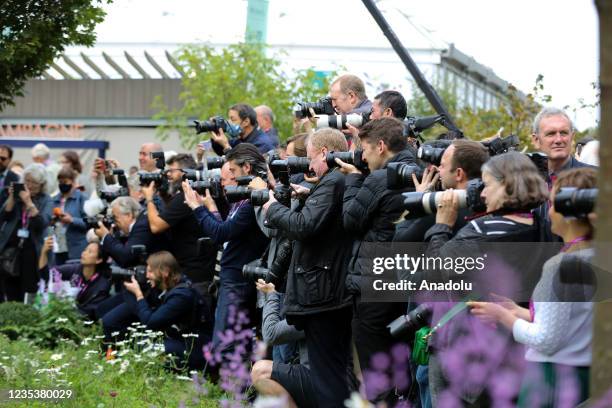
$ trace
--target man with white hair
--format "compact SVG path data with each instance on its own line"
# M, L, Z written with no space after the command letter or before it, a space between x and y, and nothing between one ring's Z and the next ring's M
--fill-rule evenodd
M274 115L272 110L269 106L263 105L258 105L255 109L257 116L257 120L260 129L263 133L267 135L275 148L279 146L280 142L278 132L273 123L274 121Z
M58 163L51 161L50 150L44 143L38 143L31 148L32 162L41 164L45 167L47 183L46 184L46 192L52 196L57 194L59 192L58 187L57 175L61 167Z
M536 115L533 125L532 142L537 149L548 156L548 166L549 176L547 181L550 186L558 173L567 169L581 167L587 167L588 165L575 159L572 154L572 147L573 139L575 134L573 125L571 120L565 111L552 107L545 107Z

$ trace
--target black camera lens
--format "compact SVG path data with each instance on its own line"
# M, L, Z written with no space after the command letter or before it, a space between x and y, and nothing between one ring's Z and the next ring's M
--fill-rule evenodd
M244 186L225 186L225 195L229 203L238 202L243 200L247 200L251 198L251 191L248 187Z
M567 217L587 218L589 213L594 211L598 193L598 189L581 189L569 187L562 188L556 193L554 203L554 210Z
M315 114L320 115L331 115L336 114L332 104L330 97L325 97L316 102L299 102L294 109L295 116L300 119L312 116L311 115L309 109L312 108Z
M353 152L350 151L346 152L333 152L327 153L326 158L327 166L330 168L339 167L335 160L337 158L348 164L354 165L358 169L363 172L367 172L368 170L367 162L362 159L362 155L363 151L358 149Z
M406 315L401 316L393 321L388 326L391 335L396 338L402 337L411 339L414 338L414 334L421 328L430 324L432 314L432 310L430 306L426 304L421 304L411 311Z
M194 121L195 125L196 133L198 134L208 132L216 132L220 129L226 130L226 122L224 118L220 116L216 116L209 120L205 121Z
M307 157L288 156L287 159L287 166L290 173L294 174L307 173L309 172L310 161Z
M417 156L420 159L428 163L430 163L436 166L439 166L441 162L441 159L446 148L440 148L432 147L427 145L423 145L418 149Z
M387 166L387 187L390 189L395 189L414 188L414 183L412 178L412 174L415 174L418 179L421 179L423 174L423 170L420 166L403 163L389 163Z

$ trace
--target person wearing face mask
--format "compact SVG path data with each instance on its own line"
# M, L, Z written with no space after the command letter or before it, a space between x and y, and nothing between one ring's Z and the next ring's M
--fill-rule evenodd
M52 197L53 212L53 234L55 238L54 255L54 265L62 265L69 259L78 259L80 255L87 245L87 241L85 237L87 230L86 224L84 220L86 216L83 208L86 198L82 192L78 189L76 181L78 175L75 170L65 166L58 173L58 185L59 193Z
M146 329L164 332L164 343L165 353L175 355L179 360L179 365L186 363L191 369L201 369L204 365L204 360L202 348L211 338L202 330L200 321L201 305L199 301L198 294L181 272L177 259L170 252L162 251L151 254L147 260L146 279L150 287L161 293L154 303L149 297L145 297L138 281L133 277L128 281L124 282L125 289L124 294L125 302L118 306L103 317L102 322L106 343L110 343L124 336L130 324L136 322L146 325ZM120 321L108 319L115 313L125 315L124 319ZM119 331L119 335L112 334Z
M274 149L274 144L266 134L258 127L257 114L255 110L249 105L240 103L232 106L228 112L228 120L232 127L232 133L229 140L222 128L211 134L213 150L220 156L232 148L241 143L249 143L255 145L261 154L263 154Z
M24 184L12 183L9 187L9 195L4 205L0 210L0 256L2 260L0 267L0 301L7 301L32 302L40 278L36 262L42 246L44 233L50 222L52 210L51 198L45 193L46 173L44 166L36 163L28 166L24 171ZM25 297L26 293L30 296Z

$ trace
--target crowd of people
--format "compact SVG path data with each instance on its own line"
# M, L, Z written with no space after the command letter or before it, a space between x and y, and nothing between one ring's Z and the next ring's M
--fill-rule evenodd
M275 127L271 108L240 103L228 108L227 127L217 126L209 134L215 156L201 143L194 152L168 154L157 141L143 144L138 154L138 168L125 171L116 160L98 158L90 173L84 169L76 152L64 151L56 162L42 142L32 148L32 163L26 166L12 160L12 147L0 144L0 301L33 302L41 280L47 282L59 275L76 287L75 303L84 316L102 322L105 348L113 348L134 321L165 333L165 350L191 369L205 368L203 347L209 343L217 353L230 353L233 345L224 340L235 324L234 308L246 315L256 335L269 345L268 356L252 364L251 381L260 395L283 396L291 407L341 407L352 391L363 391L369 400L392 405L403 399L423 408L439 405L444 390L452 389L465 406L491 406L491 397L484 387L458 387L445 362L466 337L495 333L527 348L524 358L533 370L545 372L546 392L541 392L536 379L522 385L518 406L553 406L561 390L555 376L555 367L568 367L577 387L576 403L587 399L591 348L592 301L563 298L556 286L567 257L587 262L593 257L593 213L576 213L571 217L555 208L555 197L563 188L596 189L596 140L574 146L575 131L570 117L561 109L545 108L533 119L532 143L539 154L529 155L512 146L493 152L490 138L485 144L451 132L425 143L404 121L408 113L404 97L394 90L385 91L368 100L363 82L355 75L343 75L333 82L326 102L337 115L366 114L360 127L339 116L340 129L316 126L319 112L308 106L304 118L296 119L295 133L283 143ZM406 294L404 301L370 301L365 293L371 269L371 243L422 243L429 257L459 257L477 243L542 243L565 243L527 282L528 301L485 297L466 299L447 292L431 313L421 313L429 303ZM375 357L405 343L415 350L425 338L426 359L412 357L408 372L410 387L393 377L382 386L369 387L367 372L378 368ZM392 335L388 327L397 318L415 319L415 314L429 334ZM418 217L406 208L406 192L431 194L433 207ZM438 161L421 153L425 147L438 152ZM452 271L441 270L431 274L444 281ZM400 178L400 185L390 185L390 173ZM459 192L472 192L468 201Z

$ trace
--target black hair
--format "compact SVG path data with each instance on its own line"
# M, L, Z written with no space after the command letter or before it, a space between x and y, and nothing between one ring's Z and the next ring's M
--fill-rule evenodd
M248 162L251 166L251 175L257 175L262 172L267 174L267 166L266 161L255 145L248 143L240 143L224 154L227 161L234 161L241 166Z
M239 103L241 104L236 104L230 107L229 110L233 110L237 112L241 120L248 118L250 122L253 127L257 127L258 125L256 112L253 107L247 104Z
M9 159L12 159L13 155L13 149L8 145L4 144L0 144L0 149L8 150L7 151L9 156Z
M381 92L373 98L380 101L380 105L382 110L389 108L393 112L393 116L398 119L403 120L407 115L407 104L405 98L399 92L392 90L388 90Z

